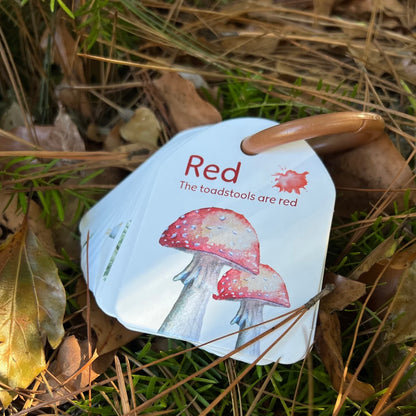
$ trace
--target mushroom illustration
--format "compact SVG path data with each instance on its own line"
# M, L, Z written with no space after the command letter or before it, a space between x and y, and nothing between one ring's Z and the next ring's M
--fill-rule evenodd
M230 323L239 325L240 330L247 329L239 333L236 344L236 348L243 345L263 332L260 326L249 328L264 321L263 314L263 309L265 305L290 307L289 299L286 287L282 278L274 269L267 265L260 264L259 271L257 275L244 271L233 269L226 272L218 282L218 295L214 294L213 298L217 300L236 300L240 301L240 307L236 315ZM256 356L260 355L260 346L259 342L255 342L245 349L249 353Z
M198 341L206 308L211 295L216 291L217 283L223 266L229 266L233 268L257 274L259 270L259 243L256 231L244 216L231 210L214 207L209 207L191 211L181 216L165 230L160 238L159 243L163 246L175 248L193 254L193 258L186 268L175 276L173 280L182 282L184 286L178 298L158 331L166 335L181 337Z

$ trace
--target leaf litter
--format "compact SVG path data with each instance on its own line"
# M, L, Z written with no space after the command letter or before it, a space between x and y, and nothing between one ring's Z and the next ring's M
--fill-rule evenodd
M171 6L145 2L155 16L160 12L171 12L164 31L158 33L142 22L135 27L135 34L152 40L128 52L156 68L151 77L158 96L154 101L146 100L137 83L137 74L132 70L129 80L138 90L134 105L121 93L118 102L131 113L145 105L157 120L150 125L152 139L139 145L153 149L159 146L168 120L170 131L178 131L195 125L208 124L222 120L216 107L221 109L227 104L220 101L215 106L202 99L195 87L173 72L159 72L164 65L170 70L200 72L209 86L230 82L240 83L249 79L253 84L270 92L267 99L280 99L293 104L291 117L301 117L315 112L373 108L385 117L396 144L385 138L378 143L343 154L332 155L325 159L337 186L340 200L337 206L337 216L348 219L353 212L363 210L369 213L364 226L357 224L354 234L343 253L348 256L354 249L359 237L365 234L379 217L395 219L396 213L414 204L413 173L409 166L414 148L414 124L410 93L415 87L413 47L415 43L407 33L415 28L415 13L398 0L333 2L329 1L302 2L303 9L292 9L289 4L257 3L230 5L208 11L184 5ZM317 346L334 388L345 392L344 382L350 383L350 399L359 401L367 399L375 392L371 384L357 381L356 376L344 371L346 361L341 346L344 342L343 321L344 310L363 298L363 281L367 286L367 292L377 285L367 304L373 311L384 311L392 304L384 334L389 341L401 343L415 337L411 304L414 282L414 262L411 245L409 251L399 249L408 238L387 237L347 278L337 275L331 277L336 286L334 292L321 300L320 323L317 330ZM46 56L52 52L52 61L62 70L63 82L54 89L79 126L76 131L64 124L55 150L83 150L82 125L93 119L97 126L107 129L109 112L103 99L113 98L112 87L121 91L116 72L111 70L111 58L106 64L101 91L102 102L91 106L93 94L86 93L94 78L87 69L89 61L76 54L80 44L75 33L71 33L64 19L60 19L48 47L47 32L43 44ZM90 357L88 351L95 351L96 344L87 345L84 339L69 335L62 345L56 361L49 369L59 380L58 384L49 381L53 398L58 403L65 388L75 392L91 383L93 376L86 377ZM89 317L91 327L96 329L98 351L120 347L130 339L128 335L119 337L118 330L106 317L95 318L95 308L92 301ZM129 140L120 133L121 126L130 123L118 115L110 117L113 130L105 140L108 150L135 152L138 148L123 148ZM178 37L166 48L170 36L169 25L175 22L202 44L206 49L195 49ZM43 141L42 149L55 149L50 140L51 127L34 125L34 131ZM233 107L253 107L253 101L237 101L245 97L234 96ZM30 131L20 129L18 135L28 143L32 140ZM89 150L100 149L101 141L87 142ZM124 32L123 22L112 15L117 30ZM112 53L123 51L115 35ZM21 143L12 145L22 149L32 149L34 141L30 147ZM5 225L12 232L21 233L18 226ZM379 19L377 28L371 25L371 16ZM238 377L234 385L242 384L243 377ZM123 377L117 365L118 381ZM132 14L126 13L124 17L136 19ZM113 344L111 334L120 341ZM268 110L264 101L262 111ZM361 330L368 330L364 323ZM139 365L132 372L144 367ZM120 166L114 159L113 165Z
M0 247L0 265L1 269L0 294L1 311L0 318L0 381L11 389L0 389L0 399L4 407L8 407L16 393L15 388L27 388L33 380L46 366L44 351L44 343L47 339L52 348L56 348L64 335L63 320L65 310L66 298L64 289L58 274L57 268L53 260L42 246L28 224L26 216L20 228L15 234L10 235Z

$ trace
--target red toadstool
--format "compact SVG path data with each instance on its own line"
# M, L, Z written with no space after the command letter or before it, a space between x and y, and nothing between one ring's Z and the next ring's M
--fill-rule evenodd
M286 287L284 282L280 275L273 269L267 265L260 264L259 271L257 275L244 271L232 269L225 273L218 283L218 295L214 294L213 298L217 300L240 300L240 307L236 315L230 323L239 325L241 332L239 333L235 347L240 347L262 333L260 325L250 329L246 329L263 322L263 309L265 305L290 307L289 299ZM245 351L256 356L260 355L260 347L259 342L255 342L248 347Z
M184 285L182 291L173 307L161 326L159 332L167 335L176 336L193 340L199 339L203 319L208 301L215 292L218 279L223 265L253 273L259 273L259 243L257 235L253 227L244 216L229 209L212 207L193 210L183 215L170 225L160 238L159 243L163 246L170 247L189 252L193 254L193 259L185 269L174 277L175 281L181 280Z

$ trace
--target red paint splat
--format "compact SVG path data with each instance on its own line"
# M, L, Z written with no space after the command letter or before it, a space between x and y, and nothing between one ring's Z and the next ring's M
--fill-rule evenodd
M287 170L286 172L282 172L274 174L276 178L274 179L275 183L273 186L279 188L279 192L286 192L290 193L294 192L300 195L300 189L304 189L308 182L306 176L309 172L306 171L302 173L299 173L293 170Z

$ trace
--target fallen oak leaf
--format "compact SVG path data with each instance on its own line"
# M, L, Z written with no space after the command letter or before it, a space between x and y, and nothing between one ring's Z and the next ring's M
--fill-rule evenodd
M28 387L33 380L45 367L44 347L45 337L54 349L58 346L64 334L63 319L65 308L65 292L55 264L28 225L26 216L21 228L7 239L0 247L0 381L12 389ZM10 404L15 395L14 391L0 389L0 399L4 408Z
M181 131L193 127L216 123L222 121L222 117L216 108L199 96L192 82L185 79L176 73L164 72L161 77L153 82L165 102L177 131Z

